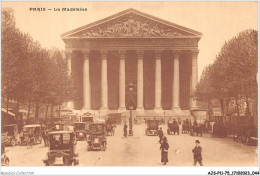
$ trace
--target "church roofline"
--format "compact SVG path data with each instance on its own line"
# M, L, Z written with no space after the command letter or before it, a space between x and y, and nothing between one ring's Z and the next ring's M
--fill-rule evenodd
M70 31L61 34L62 39L69 38L71 38L68 36L87 29L103 23L107 21L112 20L126 14L130 13L134 13L150 19L167 25L178 29L194 35L196 35L192 37L196 37L200 38L202 35L203 34L199 32L188 28L162 19L151 15L146 13L144 13L132 8L130 8L128 9L115 14L88 24Z

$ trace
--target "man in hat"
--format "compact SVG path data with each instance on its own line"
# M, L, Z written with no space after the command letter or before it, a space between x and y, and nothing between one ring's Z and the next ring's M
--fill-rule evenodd
M161 143L162 141L162 137L163 139L164 134L162 130L162 128L161 126L158 132L159 140L158 142Z
M201 156L202 151L202 147L200 146L200 142L201 141L197 140L195 142L196 145L192 151L194 156L194 165L195 167L198 161L201 167L202 165L203 167L202 160L202 154Z

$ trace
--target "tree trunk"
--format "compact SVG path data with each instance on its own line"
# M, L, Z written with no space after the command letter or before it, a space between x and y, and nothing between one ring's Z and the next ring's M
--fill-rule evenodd
M219 100L219 103L220 101L222 115L224 115L224 101L221 97Z
M58 114L59 113L58 117L59 116L60 119L60 104L58 108L59 108Z
M51 124L53 121L53 109L54 105L52 103L51 105Z
M29 102L28 107L27 120L28 122L30 117L31 103L31 96L29 96L29 100L28 104Z
M209 123L211 120L211 111L212 113L211 106L211 100L208 100L208 111L209 119Z
M38 124L39 121L39 104L38 100L36 100L35 109L35 119Z
M45 117L45 121L47 125L48 117L47 119L48 112L49 102L46 106Z
M7 93L6 107L6 112L5 121L5 125L7 125L8 121L9 105L9 96ZM2 124L2 126L3 126L3 125Z

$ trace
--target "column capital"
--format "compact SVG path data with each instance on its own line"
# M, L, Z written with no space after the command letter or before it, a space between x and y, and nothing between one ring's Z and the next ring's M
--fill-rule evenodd
M155 55L156 60L157 59L161 59L162 50L156 50L154 51Z
M102 59L107 59L108 51L109 50L100 50L101 58Z
M84 59L89 57L89 55L90 51L88 50L82 50L82 52Z
M144 55L144 50L136 50L137 54L137 58L139 59L143 59Z
M191 50L191 54L192 58L197 57L197 56L199 52L198 48L197 50Z
M126 55L126 50L118 50L119 57L120 59L124 59Z
M173 50L173 55L174 59L179 59L180 55L182 51L183 50Z

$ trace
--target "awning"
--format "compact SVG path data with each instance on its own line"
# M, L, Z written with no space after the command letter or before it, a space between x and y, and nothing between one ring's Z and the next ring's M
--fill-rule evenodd
M1 112L2 111L5 113L7 113L7 110L5 108L1 108ZM15 117L15 114L9 111L8 110L8 114Z

